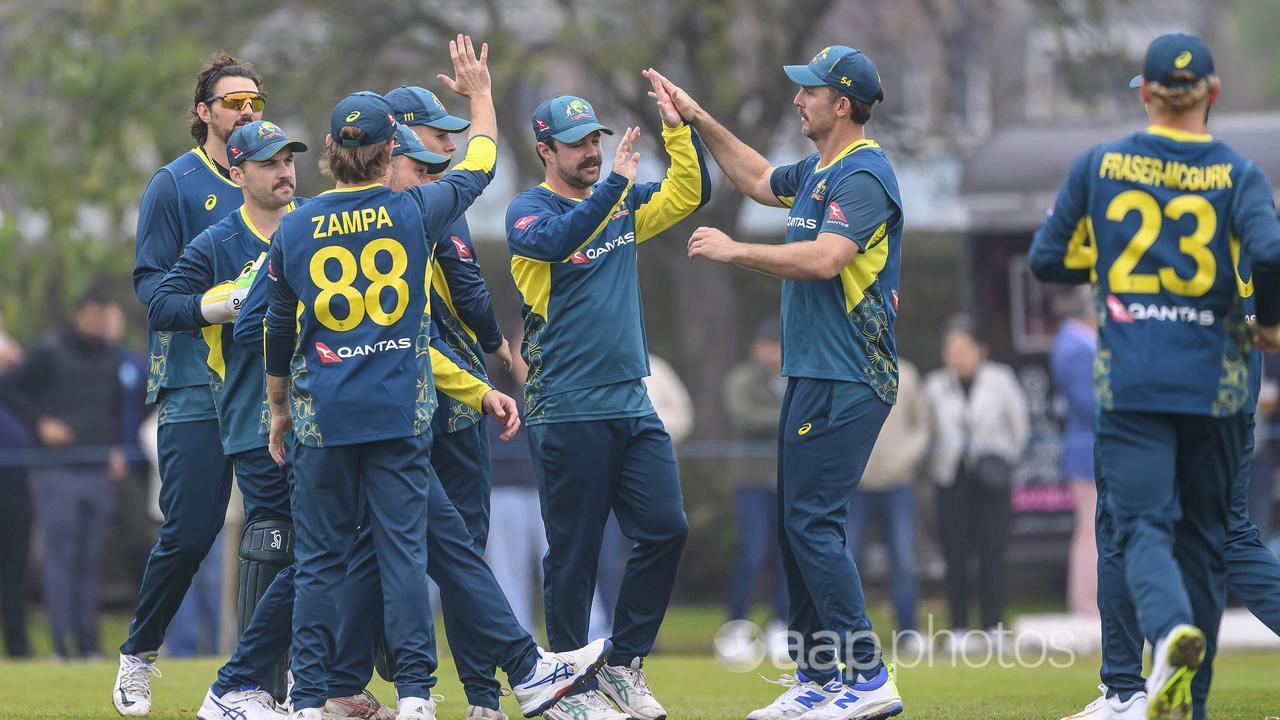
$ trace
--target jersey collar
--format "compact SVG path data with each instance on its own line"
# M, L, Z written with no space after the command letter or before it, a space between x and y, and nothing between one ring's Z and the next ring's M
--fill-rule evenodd
M862 138L845 147L828 165L816 168L813 172L822 172L829 168L847 155L862 149L879 147L875 141L869 138Z
M251 233L265 244L270 244L270 238L264 235L254 224L243 206L237 211L239 214L243 223ZM285 207L284 212L287 213L296 209L296 203L292 201Z
M377 187L383 187L383 184L379 182L374 182L365 185L343 188L334 188L320 193L321 195L333 193L360 192Z
M1165 126L1152 124L1146 128L1146 133L1182 142L1210 142L1214 139L1211 134L1203 133L1194 133Z
M552 188L549 184L544 181L537 186L544 189L558 197L578 203L582 202L583 199L566 196L562 195Z
M220 166L218 166L201 146L196 146L192 151L201 161L214 176L228 185L239 189L239 186L230 180L221 170Z

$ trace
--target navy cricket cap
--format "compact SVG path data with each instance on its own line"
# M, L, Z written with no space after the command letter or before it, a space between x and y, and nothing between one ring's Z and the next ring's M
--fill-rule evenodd
M360 91L347 96L336 105L331 116L331 134L334 141L345 147L354 147L365 146L387 141L395 134L396 122L389 104L381 95L368 91ZM342 139L340 134L343 127L356 127L364 131L364 137L360 140Z
M227 154L229 165L235 167L247 160L258 161L266 161L283 149L287 148L295 152L305 152L308 148L306 144L288 138L281 128L271 122L259 120L237 127L227 140Z
M866 54L860 50L840 45L835 45L823 49L814 56L807 65L784 65L784 71L793 82L806 87L829 86L848 96L870 105L874 103L882 88L880 77L875 65Z
M613 131L600 123L592 106L584 99L574 96L559 96L541 103L532 115L532 124L536 140L543 141L549 137L561 142L570 143L577 142L596 130L612 136Z
M1212 56L1208 49L1198 37L1184 33L1168 33L1155 38L1147 48L1142 74L1130 80L1130 88L1138 88L1144 78L1148 83L1158 83L1167 87L1173 87L1189 85L1214 74L1214 64Z
M424 125L450 132L461 132L470 126L470 121L448 114L443 104L433 92L417 86L401 86L389 92L385 96L399 122L406 125Z
M398 125L393 148L393 156L404 155L424 163L428 166L428 172L434 174L442 172L447 169L449 161L447 156L429 151L410 127L403 125Z

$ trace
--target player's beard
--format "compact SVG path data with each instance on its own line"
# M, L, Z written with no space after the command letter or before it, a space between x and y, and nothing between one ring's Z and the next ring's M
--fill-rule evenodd
M223 126L216 118L209 125L210 130L222 143L226 144L229 140L230 135L239 127L252 121L252 118L244 118L238 115L228 126Z
M580 189L590 188L599 180L601 163L597 161L581 164L570 172L558 164L557 171L563 181L572 187Z

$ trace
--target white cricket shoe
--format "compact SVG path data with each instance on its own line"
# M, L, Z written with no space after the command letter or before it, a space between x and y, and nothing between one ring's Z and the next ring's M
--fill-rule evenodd
M885 665L872 680L859 680L851 685L846 684L829 702L802 715L800 720L880 720L900 714L903 710L902 700L897 690L893 672L891 666Z
M612 649L611 640L599 639L580 649L561 653L548 653L539 648L539 659L528 677L511 688L525 718L542 714L571 692L583 686L588 680L599 672Z
M396 720L396 711L390 707L381 704L370 691L365 690L361 694L343 697L327 699L322 712L322 720L344 720L348 718L360 718L366 720Z
M288 715L279 709L270 693L259 688L251 688L246 690L235 690L218 697L213 694L212 689L208 690L197 715L197 720L287 720Z
M799 670L795 676L784 674L776 681L766 681L789 688L768 706L753 711L747 715L747 720L793 720L816 708L820 707L830 701L839 691L843 690L843 684L837 679L822 686L810 680Z
M590 691L581 694L565 697L546 711L542 716L547 720L628 720L628 716L618 711L597 691Z
M144 717L149 714L151 707L150 680L152 675L160 678L162 673L154 666L155 654L148 654L148 660L141 659L134 655L121 654L118 671L113 692L113 705L120 715L128 717Z
M667 716L665 709L659 704L646 680L642 668L644 659L636 657L629 666L615 666L605 665L600 671L600 689L627 715L634 720L665 720Z
M1155 644L1152 669L1147 680L1148 718L1152 720L1183 720L1192 716L1191 683L1206 654L1206 637L1198 627L1180 623Z
M410 697L403 697L399 699L399 707L397 720L436 720L436 707L437 699L443 700L442 696L433 694L430 698Z
M479 706L469 705L465 716L466 720L510 720L501 709L486 708Z
M1107 688L1105 684L1098 686L1103 695L1090 703L1080 712L1065 717L1060 720L1145 720L1148 706L1147 695L1144 691L1135 692L1127 701L1121 702L1117 696L1107 697Z

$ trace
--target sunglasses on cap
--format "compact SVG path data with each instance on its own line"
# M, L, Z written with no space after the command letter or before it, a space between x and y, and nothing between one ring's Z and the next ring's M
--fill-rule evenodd
M254 112L262 112L265 106L265 95L256 91L236 91L208 98L204 102L209 105L219 101L223 108L234 110L241 110L247 105L251 107Z

